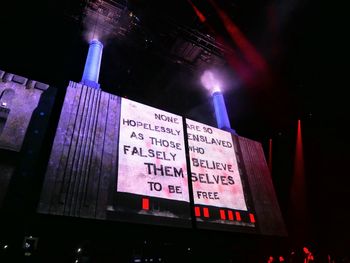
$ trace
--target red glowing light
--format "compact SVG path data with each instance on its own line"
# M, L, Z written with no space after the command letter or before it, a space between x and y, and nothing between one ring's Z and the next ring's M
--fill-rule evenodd
M210 0L210 2L214 7L219 15L221 19L224 24L227 31L240 49L245 57L257 70L262 71L266 71L267 67L267 65L265 61L262 56L258 53L254 47L230 18L214 1Z
M249 215L251 223L255 223L256 222L255 219L254 215L250 213Z
M301 122L302 121L298 120L297 124L296 146L295 151L294 168L294 172L292 180L290 196L290 206L288 210L290 214L289 216L293 222L292 229L292 233L300 239L305 238L305 236L309 230L308 221L308 215L306 195L305 180L304 165L303 148L302 137Z
M292 185L292 192L295 203L298 207L300 202L304 203L305 202L304 197L305 199L305 189L304 168L303 147L302 139L301 122L302 121L298 120L297 137L296 143L296 147L294 167L294 173Z
M193 1L189 0L188 1L192 7L200 21L203 23L206 21L206 18L199 10L192 2Z
M208 219L209 215L209 211L208 208L203 208L203 213L205 218L206 216Z
M302 121L298 120L298 124L297 137L297 149L296 154L299 160L299 161L303 161L303 152L302 137L301 126L301 122Z
M247 83L248 84L254 84L255 79L253 75L254 75L252 71L248 65L243 61L240 59L236 53L224 39L208 22L205 17L193 3L189 0L188 0L200 21L205 24L205 26L209 29L207 30L213 34L214 34L216 41L218 44L223 46L226 51L224 54L226 60L229 64L235 71L241 79L243 81Z
M269 139L269 153L268 166L271 174L272 172L272 139Z
M228 219L232 221L233 220L234 220L233 212L229 210L228 213Z
M240 212L235 212L236 218L237 221L241 221L241 217Z
M222 220L226 220L225 210L220 209L220 217Z
M149 199L147 198L142 198L142 209L145 210L149 210Z
M196 205L195 210L195 215L196 217L200 217L201 213L200 211L200 207L197 207Z

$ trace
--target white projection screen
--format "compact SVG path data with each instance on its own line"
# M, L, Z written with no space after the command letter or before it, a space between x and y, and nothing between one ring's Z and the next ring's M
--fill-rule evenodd
M216 128L188 119L186 119L187 134L189 153L193 198L196 221L202 226L216 229L218 224L225 225L226 228L230 226L247 226L255 228L255 222L254 215L248 210L247 201L247 193L242 181L243 176L243 171L238 164L238 150L234 142L232 134L226 131Z
M182 117L148 106L123 98L121 102L120 127L118 153L117 208L121 207L124 212L133 207L138 215L152 215L157 217L170 218L175 220L182 219L190 221L190 217L188 177L183 125ZM134 204L129 203L134 200Z

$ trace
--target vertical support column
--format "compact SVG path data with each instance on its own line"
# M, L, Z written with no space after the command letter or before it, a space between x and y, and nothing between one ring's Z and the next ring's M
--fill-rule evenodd
M95 39L90 42L90 43L83 74L81 82L82 84L87 85L94 88L99 88L100 86L98 82L99 76L102 57L103 48L103 44L99 41Z
M227 111L224 99L222 92L218 91L216 91L212 94L215 113L216 119L218 128L222 129L231 130L231 127L227 112Z

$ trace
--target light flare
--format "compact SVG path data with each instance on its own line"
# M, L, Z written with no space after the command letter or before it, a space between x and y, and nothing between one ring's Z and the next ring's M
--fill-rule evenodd
M213 93L217 92L221 92L221 88L222 84L221 83L211 70L205 70L201 77L201 82L204 87L213 94Z

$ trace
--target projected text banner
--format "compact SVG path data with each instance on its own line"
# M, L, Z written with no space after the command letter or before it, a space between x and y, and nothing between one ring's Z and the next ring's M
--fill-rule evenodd
M219 207L224 208L247 211L242 184L231 134L225 131L205 125L201 123L186 119L191 168L191 177L193 188L194 204Z
M172 200L189 202L188 183L182 117L148 106L126 99L122 98L121 103L120 131L119 146L118 170L117 191L119 192L135 194Z

